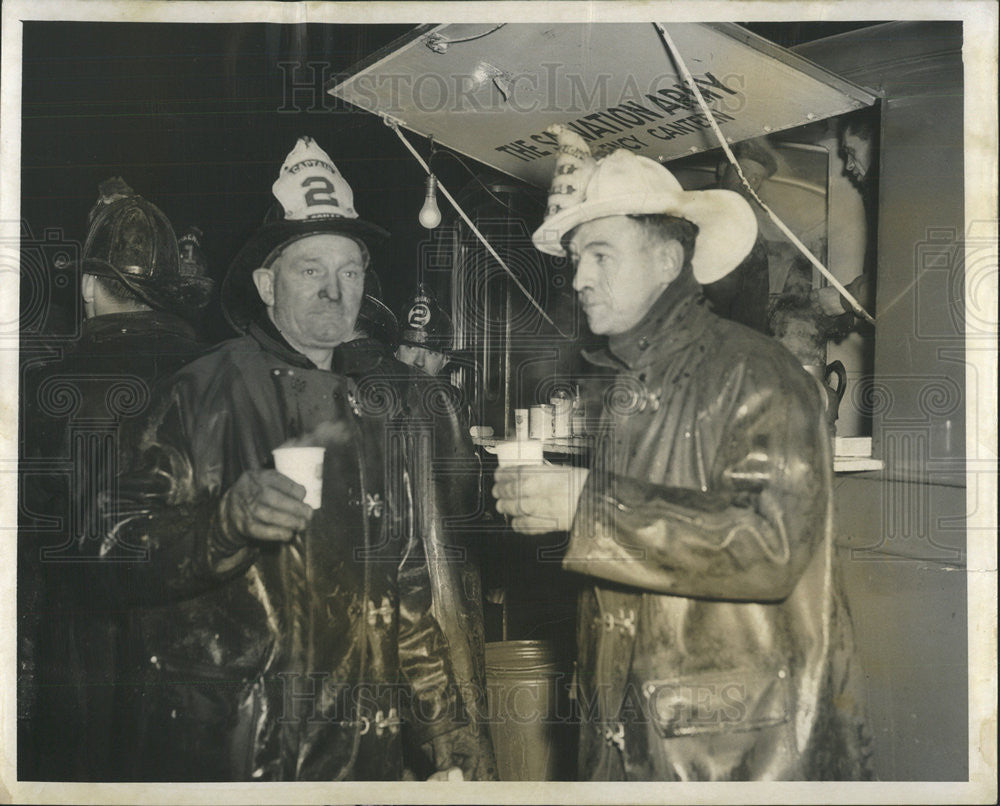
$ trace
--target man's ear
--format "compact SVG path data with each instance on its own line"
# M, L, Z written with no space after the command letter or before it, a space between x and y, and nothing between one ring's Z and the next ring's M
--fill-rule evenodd
M684 262L684 252L683 247L679 241L672 239L668 241L661 240L658 247L658 262L661 272L661 279L668 285L680 275Z
M96 279L94 275L86 273L82 275L81 286L81 297L85 303L93 303L96 291Z
M261 299L267 307L273 307L274 303L274 273L272 269L264 268L257 268L252 275L253 281Z

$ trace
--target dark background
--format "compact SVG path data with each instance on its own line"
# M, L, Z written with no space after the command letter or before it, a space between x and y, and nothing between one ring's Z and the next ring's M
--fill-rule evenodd
M99 181L118 173L167 212L179 227L190 221L202 226L213 275L217 280L271 203L270 186L298 135L310 134L324 147L351 182L360 214L394 231L389 257L379 267L388 301L395 310L417 280L426 233L415 220L423 198L423 172L390 131L374 116L341 108L323 92L323 82L408 31L412 26L98 24L29 22L23 28L22 211L26 249L22 249L22 302L46 326L46 293L72 306L77 295L72 274L50 258L81 246ZM843 549L864 562L843 562L863 662L868 668L877 768L882 780L963 780L967 779L967 637L964 552L956 563L866 555L887 540L902 548L965 546L966 490L942 472L939 484L924 464L915 464L915 480L868 473L839 478L835 493ZM947 50L935 57L934 42L954 38L937 22L898 33L855 81L885 88L897 102L888 133L893 157L890 213L895 245L880 271L897 303L889 313L883 359L898 404L916 405L904 383L950 371L940 356L953 354L963 335L949 321L950 270L913 274L925 222L934 222L938 232L962 232L961 58ZM786 47L877 23L748 23L747 28ZM526 607L510 612L510 638L541 637L526 632L553 620L570 640L573 629L564 609L522 598ZM905 407L906 426L892 433L900 452L923 460L908 448L930 427ZM469 181L468 171L444 158L434 168L448 187L455 191ZM512 554L507 568L524 586L573 603L560 592L540 588L525 572L529 562ZM292 73L279 63L319 63L293 77L314 87L291 96ZM223 338L228 332L216 309L210 313L210 337ZM919 40L918 59L892 61ZM840 61L857 68L857 56L846 50ZM30 339L21 339L22 357L37 347ZM916 321L916 299L927 301ZM428 143L411 138L426 156Z
M412 25L317 25L28 22L24 23L21 189L22 234L29 244L67 242L79 249L86 235L87 213L97 198L98 183L119 174L139 193L162 208L179 231L191 223L201 227L211 275L219 282L234 254L260 224L273 199L269 190L284 159L300 135L311 135L329 154L353 187L358 214L387 228L394 238L377 266L386 302L397 312L422 274L420 265L435 234L421 228L416 219L424 195L423 170L379 118L336 100L324 92L324 83L412 29ZM22 306L37 311L43 285L54 317L65 318L77 304L75 277L51 284L51 247L38 252L34 275L22 283ZM754 23L746 26L784 47L874 23ZM453 193L472 182L471 173L454 160L437 158L433 169ZM231 335L214 303L206 314L205 335L213 340ZM429 143L411 135L411 139L426 158ZM65 329L43 320L40 330ZM444 215L450 214L446 200L438 198Z

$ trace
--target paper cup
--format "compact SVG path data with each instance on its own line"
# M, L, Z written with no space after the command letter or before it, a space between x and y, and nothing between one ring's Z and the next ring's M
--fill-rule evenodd
M489 450L497 455L498 465L501 467L519 465L543 465L543 447L541 442L536 440L529 440L519 441L515 440L499 442Z
M278 471L306 488L305 503L314 509L321 507L322 491L323 466L325 447L282 447L273 450L275 467Z

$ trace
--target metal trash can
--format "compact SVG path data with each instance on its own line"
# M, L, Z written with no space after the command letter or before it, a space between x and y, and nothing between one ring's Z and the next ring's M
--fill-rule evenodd
M501 781L565 780L573 777L576 725L571 716L568 689L570 677L560 666L558 655L549 641L520 640L486 643L485 655L490 728Z

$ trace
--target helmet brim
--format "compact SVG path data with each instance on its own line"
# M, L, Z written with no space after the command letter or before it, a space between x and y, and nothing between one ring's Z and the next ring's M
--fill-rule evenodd
M387 306L371 294L365 294L358 316L358 327L363 330L371 337L394 349L398 346L400 339L400 331L398 322L395 316Z
M400 340L400 345L423 348L428 350L450 356L453 351L452 344L452 339L450 335L432 334L426 331L409 328L404 328L401 333Z
M317 234L335 234L347 236L363 243L371 252L388 239L389 233L378 225L359 219L333 217L301 220L279 220L264 225L250 239L233 260L222 284L221 295L223 312L230 326L239 332L243 332L264 308L252 279L253 272L264 265L267 258L280 246L307 236Z
M93 258L88 258L79 262L79 267L82 274L89 274L118 281L124 286L139 300L154 310L173 313L188 318L196 316L210 301L213 284L212 278L179 276L167 279L150 278L138 273L133 274L123 270L104 260Z

